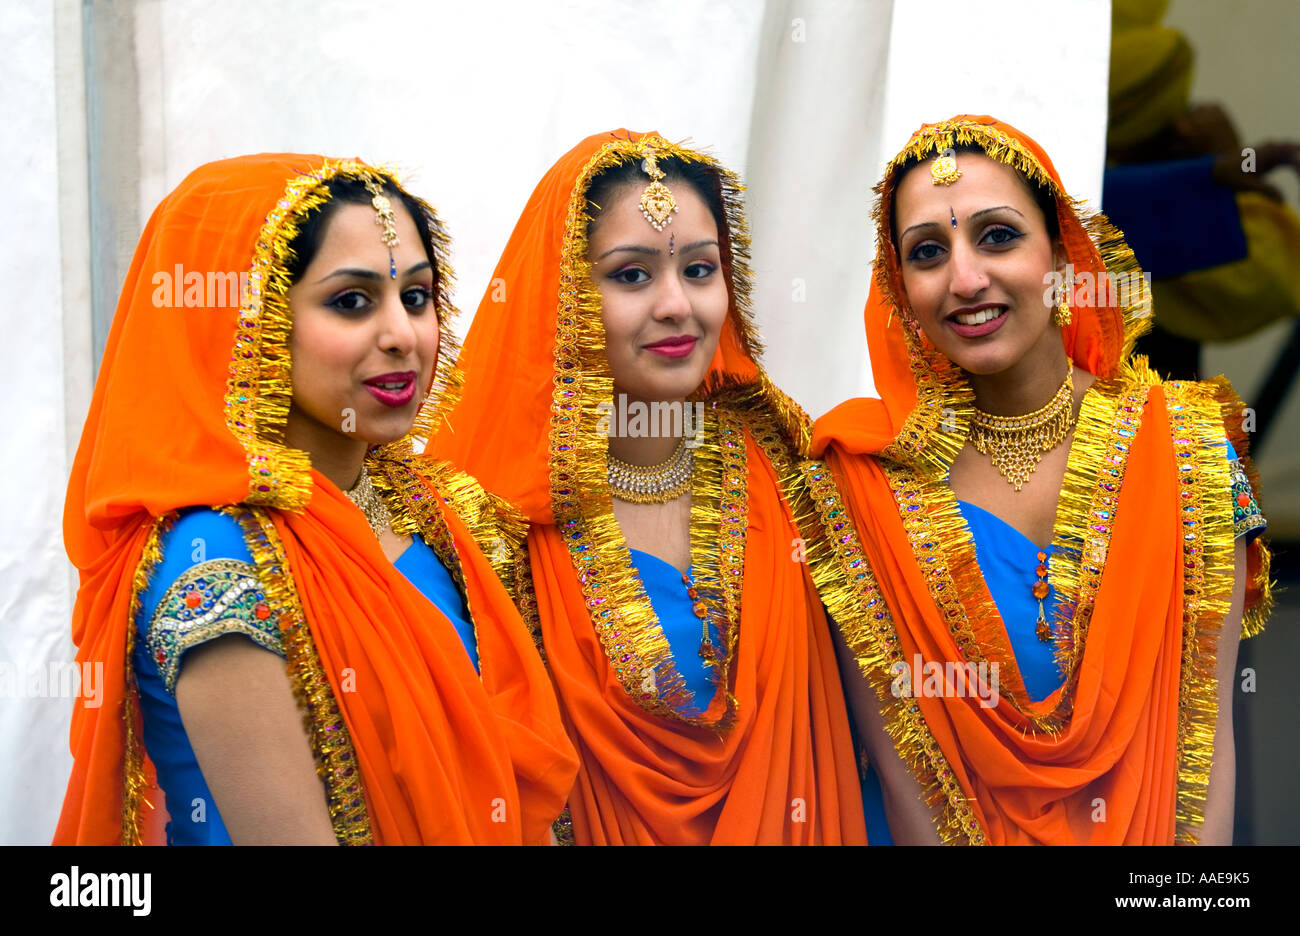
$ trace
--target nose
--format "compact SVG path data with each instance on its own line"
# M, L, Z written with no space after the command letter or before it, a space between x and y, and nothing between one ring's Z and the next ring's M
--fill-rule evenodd
M949 289L953 295L965 299L974 297L989 285L989 280L977 251L961 240L953 244L949 267L951 275Z
M377 329L377 343L384 352L403 357L412 354L417 345L417 332L410 314L403 303L400 291L396 289L385 291L375 318ZM425 313L432 315L432 309Z
M678 275L670 275L660 279L660 288L655 296L654 317L660 320L681 322L688 318L692 312L691 302Z

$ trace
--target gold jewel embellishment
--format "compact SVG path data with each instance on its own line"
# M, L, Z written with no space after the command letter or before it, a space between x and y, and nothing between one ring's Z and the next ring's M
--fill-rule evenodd
M888 606L855 530L854 522L825 464L806 460L799 465L805 491L798 499L797 514L810 517L807 563L834 626L839 629L860 670L879 700L887 731L899 755L920 782L926 804L941 808L935 824L944 843L987 844L979 819L939 743L935 740L916 701L892 692L893 676L908 665Z
M390 516L383 499L373 486L367 470L363 464L358 482L345 493L348 499L360 509L377 538L390 526Z
M672 214L678 211L678 207L670 190L660 181L666 174L658 168L656 154L652 151L642 160L641 167L652 180L642 193L640 200L640 205L643 215L656 230L662 231L665 225L672 222Z
M1030 413L1009 417L992 415L975 408L969 440L976 450L990 457L995 468L1019 492L1038 465L1043 454L1061 443L1075 424L1072 394L1073 365L1071 360L1064 381L1047 405Z
M935 159L931 167L932 184L946 186L955 183L963 175L958 168L955 157L951 150L947 150Z
M694 468L694 460L692 450L686 447L684 436L667 460L659 464L647 466L636 465L620 460L610 453L607 457L607 473L612 496L623 501L639 504L663 504L676 499L690 490Z

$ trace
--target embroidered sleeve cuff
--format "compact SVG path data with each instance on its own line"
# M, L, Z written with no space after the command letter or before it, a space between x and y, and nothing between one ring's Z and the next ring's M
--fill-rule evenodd
M1256 501L1245 471L1239 459L1234 458L1229 461L1231 484L1231 494L1233 509L1234 537L1239 538L1243 536L1250 538L1256 536L1266 528L1266 521Z
M267 650L284 657L277 615L267 601L255 565L238 560L218 559L197 564L177 578L160 601L148 627L147 646L168 692L174 694L182 656L188 649L227 634L242 634Z

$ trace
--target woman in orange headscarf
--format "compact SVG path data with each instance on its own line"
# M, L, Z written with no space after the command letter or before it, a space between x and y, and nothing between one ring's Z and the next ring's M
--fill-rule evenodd
M878 399L850 400L817 422L813 452L825 455L832 477L815 465L808 469L824 524L844 537L840 563L818 570L831 584L829 605L861 681L853 687L896 840L968 843L1121 844L1230 841L1233 792L1231 696L1238 635L1258 633L1267 610L1267 552L1253 536L1263 525L1251 491L1241 404L1223 379L1205 383L1162 382L1129 353L1151 314L1145 281L1118 231L1067 196L1047 155L1028 137L989 117L961 117L921 128L888 167L878 191L876 278L865 316Z
M55 838L57 843L542 843L571 786L576 765L542 661L481 545L501 554L512 533L509 513L465 475L413 452L441 398L453 353L447 238L431 208L404 191L389 172L351 161L285 153L229 159L200 167L160 204L141 237L120 301L68 489L64 542L82 578L72 626L80 662L104 665L103 706L76 708L70 738L75 763Z
M618 131L587 138L562 157L540 182L517 224L465 342L463 400L437 428L432 450L479 477L485 488L519 506L530 520L526 557L517 562L516 593L536 625L582 767L569 804L575 841L590 844L863 843L865 835L850 732L829 629L803 554L824 547L805 543L796 520L812 515L795 448L809 437L807 419L763 374L748 311L747 239L737 179L709 157L658 137Z

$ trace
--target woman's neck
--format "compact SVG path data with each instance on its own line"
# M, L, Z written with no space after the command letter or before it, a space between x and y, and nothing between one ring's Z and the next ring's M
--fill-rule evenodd
M685 434L692 434L698 430L694 424L694 412L689 402L682 400L658 401L649 402L630 397L616 389L612 411L609 416L608 450L611 455L627 463L640 466L658 465L669 459Z
M1055 328L1047 330L1042 341L1011 367L996 374L988 375L967 374L975 399L975 406L983 412L1000 416L1016 416L1030 413L1046 405L1059 389L1068 372L1069 365L1060 332Z
M285 431L285 442L287 446L303 450L308 454L312 467L328 478L341 490L346 492L356 484L360 476L367 447L365 441L344 436L330 428L324 426L292 407Z

